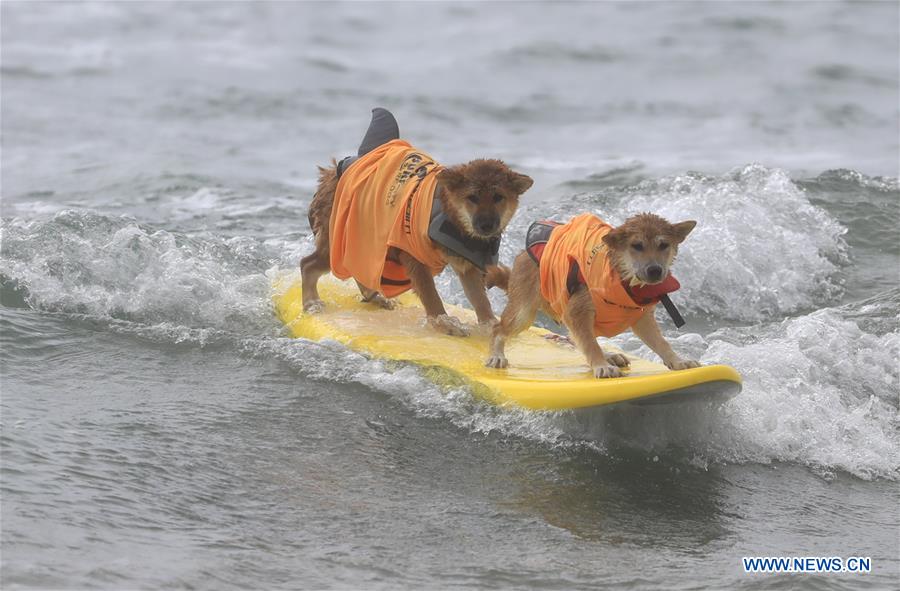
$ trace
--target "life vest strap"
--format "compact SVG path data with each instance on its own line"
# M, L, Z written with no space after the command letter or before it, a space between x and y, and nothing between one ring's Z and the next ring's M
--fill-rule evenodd
M680 328L686 323L676 307L667 294L665 294L660 297L660 301L663 305L675 324L676 328Z
M431 219L428 230L429 238L455 255L465 259L483 271L489 266L498 265L499 259L500 237L487 240L479 240L461 232L442 210L441 201L443 188L439 185L435 190L433 197Z
M661 302L678 329L686 323L675 305L671 300L668 294L677 290L681 287L679 283L670 273L664 281L658 284L635 287L631 287L624 280L622 284L628 294L634 301L640 305L648 305L654 303Z
M675 277L670 274L662 281L655 284L642 284L633 286L623 280L622 284L624 288L633 301L640 305L644 305L657 302L661 296L679 290L680 284Z
M562 224L553 221L545 220L533 222L529 227L526 233L525 246L526 251L535 263L539 265L542 256L547 243L554 228Z
M567 276L566 285L567 291L571 297L579 287L586 285L586 281L577 262L573 259L570 264L570 268Z

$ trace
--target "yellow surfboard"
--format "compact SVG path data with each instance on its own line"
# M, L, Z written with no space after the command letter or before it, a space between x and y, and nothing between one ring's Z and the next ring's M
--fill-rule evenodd
M297 272L278 276L273 285L275 311L294 337L312 340L332 339L374 358L410 362L426 367L432 380L468 381L476 394L498 404L511 403L530 409L558 410L594 407L623 402L658 403L689 399L723 399L741 391L741 376L730 366L714 365L673 372L663 365L628 355L631 365L622 378L594 379L582 354L569 344L552 339L554 333L534 326L507 343L506 352L510 366L506 369L486 368L484 363L488 350L488 330L474 326L471 337L454 337L440 334L424 325L424 315L418 299L410 293L399 296L397 309L387 310L362 302L354 281L342 282L326 276L319 283L320 296L326 304L325 311L308 315L302 311L301 288ZM447 306L449 313L475 326L475 313L457 306ZM604 350L623 352L605 343Z

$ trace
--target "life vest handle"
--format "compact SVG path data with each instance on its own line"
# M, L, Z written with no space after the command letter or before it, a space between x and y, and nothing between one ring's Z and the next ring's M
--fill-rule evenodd
M676 307L667 294L663 294L659 299L672 319L676 327L678 328L682 327L686 323Z

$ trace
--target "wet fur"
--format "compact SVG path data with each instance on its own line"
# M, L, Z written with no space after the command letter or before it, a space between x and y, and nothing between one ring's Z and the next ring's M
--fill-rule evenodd
M645 213L633 216L604 236L603 241L607 247L606 254L623 279L632 283L658 283L665 279L677 254L678 246L695 226L697 222L689 221L673 224L654 214ZM506 341L531 326L539 308L552 315L548 304L541 295L539 267L525 251L516 257L512 270L502 266L488 268L484 283L489 287L496 286L508 292L508 303L492 333L490 356L486 361L488 367L504 368L508 365L504 350ZM595 310L589 291L582 285L570 297L562 321L568 328L572 339L585 356L595 376L600 378L621 376L620 368L629 366L627 358L619 354L604 354L593 332ZM650 307L632 328L633 332L658 355L670 369L684 369L698 366L698 362L679 358L662 335L654 315L655 307ZM660 277L655 280L648 277L648 268L660 266Z
M441 206L450 221L462 232L476 239L490 240L501 234L516 211L519 196L533 184L528 176L513 171L501 161L483 159L444 169L438 173L438 185L444 189L440 193ZM332 159L332 166L319 169L319 184L308 212L309 224L315 236L315 251L301 260L302 289L304 310L313 314L325 308L317 292L317 280L330 270L330 246L329 227L335 192L338 183L336 162ZM459 320L447 314L428 269L409 254L391 246L387 256L403 265L425 310L428 323L437 330L453 335L464 336L469 333ZM484 285L483 274L476 266L440 247L449 264L459 276L467 297L475 310L479 324L496 322ZM358 284L364 300L388 308L393 308L393 302L377 292Z
M666 277L677 254L678 245L683 241L695 226L697 222L689 221L672 224L660 216L650 213L644 213L633 216L604 236L603 241L608 248L610 259L622 279L631 284L640 283L657 283ZM661 278L654 279L647 276L646 270L654 265L660 266Z

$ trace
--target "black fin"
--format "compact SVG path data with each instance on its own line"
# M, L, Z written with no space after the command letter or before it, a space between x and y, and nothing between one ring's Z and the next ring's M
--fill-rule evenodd
M390 112L381 107L372 109L372 119L365 135L359 147L357 156L361 157L374 149L388 142L400 138L399 127L395 118Z
M390 112L383 108L378 107L372 110L372 119L356 155L343 158L337 165L337 174L338 178L359 158L378 147L388 142L399 138L399 128L396 120Z

